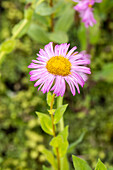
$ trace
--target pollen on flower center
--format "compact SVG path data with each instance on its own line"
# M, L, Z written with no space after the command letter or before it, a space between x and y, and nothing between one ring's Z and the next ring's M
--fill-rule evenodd
M70 61L66 58L65 58L62 56L54 56L56 57L52 57L47 63L46 67L49 73L50 72L52 74L57 75L66 76L70 74L71 65Z

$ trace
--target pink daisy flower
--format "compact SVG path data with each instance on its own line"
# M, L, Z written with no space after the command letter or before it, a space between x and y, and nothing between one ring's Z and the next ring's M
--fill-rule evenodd
M58 96L60 95L63 96L65 92L66 88L66 82L67 82L73 95L77 94L76 93L75 87L80 94L79 85L83 87L85 82L87 78L86 74L91 74L90 68L86 67L87 64L90 64L90 57L84 51L80 53L76 52L74 52L77 48L76 46L72 48L68 53L68 51L70 44L64 43L66 44L56 45L55 46L54 50L53 47L53 43L51 42L45 46L44 49L40 49L37 60L32 60L32 63L27 67L35 69L29 72L30 76L31 74L30 80L33 81L37 81L34 85L35 87L39 85L38 90L40 89L44 93L51 91Z
M92 6L93 6L95 2L98 3L99 3L103 0L74 0L72 1L79 3L73 8L80 13L80 17L82 18L82 22L86 23L85 24L85 26L86 28L90 26L93 26L93 24L96 24L96 21L94 17L93 10Z

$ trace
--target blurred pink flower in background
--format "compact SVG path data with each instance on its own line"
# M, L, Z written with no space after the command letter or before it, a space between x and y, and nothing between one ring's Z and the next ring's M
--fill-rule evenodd
M86 23L85 24L85 27L88 28L90 26L94 26L92 25L96 24L96 21L94 17L93 10L92 6L93 6L95 2L98 3L99 3L103 0L74 0L72 1L79 3L73 8L80 13L80 17L82 18L82 22Z

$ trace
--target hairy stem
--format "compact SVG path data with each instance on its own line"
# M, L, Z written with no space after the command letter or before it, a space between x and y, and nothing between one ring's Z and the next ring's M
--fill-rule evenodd
M54 116L55 115L51 114L52 125L53 131L53 136L56 137L55 127L54 122ZM56 148L56 152L58 165L58 170L60 170L60 159L59 150L60 149ZM53 109L53 105L55 96L55 94L53 94L53 97L51 102L50 109L51 111Z

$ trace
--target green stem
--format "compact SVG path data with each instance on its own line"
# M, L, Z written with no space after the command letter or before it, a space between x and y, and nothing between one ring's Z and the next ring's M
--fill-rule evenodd
M0 61L1 61L3 56L5 55L5 51L2 51L0 55Z
M66 155L62 158L61 158L60 162L61 160L61 170L69 170L69 165L68 160ZM64 130L64 121L63 117L62 117L59 123L59 130L60 132ZM61 106L63 103L63 97L59 96L57 99L57 108ZM64 167L65 167L65 168L64 169Z
M25 18L24 21L17 30L16 32L12 37L12 39L15 39L25 26L28 22L27 18L26 20Z
M57 99L57 108L61 106L63 103L63 97L59 96ZM60 121L59 126L60 131L63 131L64 129L64 123L63 116Z
M58 170L62 170L60 168L60 160L59 149L57 147L56 150L57 160L58 166ZM54 122L54 116L55 115L51 114L52 125L53 131L53 136L56 137L55 127ZM53 94L53 97L51 102L50 109L51 111L53 109L53 105L55 96L55 94Z

